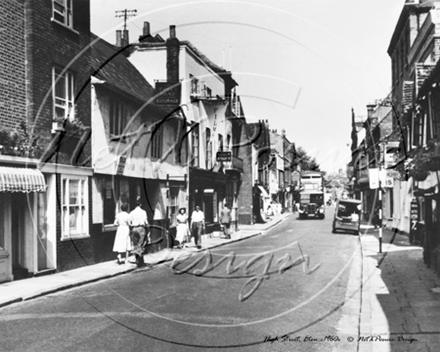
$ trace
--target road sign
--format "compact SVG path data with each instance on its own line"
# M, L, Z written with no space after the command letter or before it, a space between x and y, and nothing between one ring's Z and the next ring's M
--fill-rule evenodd
M231 162L232 160L232 152L230 151L224 151L220 152L217 152L216 158L217 162Z

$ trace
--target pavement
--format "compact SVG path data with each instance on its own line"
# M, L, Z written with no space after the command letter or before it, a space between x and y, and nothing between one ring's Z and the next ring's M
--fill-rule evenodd
M67 271L59 272L49 275L8 282L0 284L0 307L2 307L19 302L30 300L42 296L64 290L120 275L137 270L149 270L162 263L171 261L177 256L185 252L199 252L236 242L260 235L289 217L293 213L286 213L273 218L269 221L263 224L245 225L240 225L239 230L231 234L231 239L218 238L205 235L202 239L202 249L197 249L194 244L182 249L165 249L155 253L149 253L144 256L144 260L147 266L143 268L139 268L133 263L118 265L115 260L84 267ZM133 256L130 260L135 261Z
M379 230L364 224L361 228L359 249L353 260L344 304L338 328L338 335L340 342L334 346L334 351L385 352L400 351L440 351L440 279L434 270L427 268L423 261L423 250L420 246L410 245L408 237L390 229L382 229L382 249L380 253L379 240Z
M337 328L339 341L332 346L334 351L382 352L403 351L423 351L429 352L440 351L440 280L434 270L427 268L423 261L423 248L409 244L408 237L387 229L383 230L382 250L379 254L379 231L363 223L358 248L352 259L345 300L341 308L341 318ZM117 265L115 260L90 266L44 276L0 284L0 307L93 282L113 277L137 270L151 270L137 267L133 264ZM194 246L182 249L168 249L145 255L144 260L153 267L172 260L180 254L207 250L260 235L289 217L292 213L286 213L264 224L240 225L239 231L233 233L231 239L213 238L205 237L202 242L202 249L198 249Z

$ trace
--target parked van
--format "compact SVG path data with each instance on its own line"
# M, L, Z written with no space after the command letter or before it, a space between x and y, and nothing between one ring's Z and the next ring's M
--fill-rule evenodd
M336 204L334 218L332 228L332 233L336 233L337 230L352 231L359 235L361 215L361 201L354 199L339 199Z

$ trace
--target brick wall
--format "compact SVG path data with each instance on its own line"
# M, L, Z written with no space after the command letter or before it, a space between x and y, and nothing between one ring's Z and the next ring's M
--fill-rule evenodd
M14 0L2 0L0 7L0 21L1 25L0 38L1 43L0 58L0 126L7 127L16 127L26 115L26 100L25 77L25 53L24 30L24 7L22 1Z
M243 160L243 172L241 178L241 182L239 187L238 196L238 207L239 205L238 214L239 212L238 221L239 224L251 224L253 215L252 214L253 197L252 176L252 143L243 143L249 139L247 135L246 121L242 120L244 125L241 130L241 145L238 156Z
M51 133L53 114L52 79L54 67L67 68L75 75L75 116L87 126L91 126L91 91L89 82L90 78L90 50L88 46L90 42L90 17L89 0L79 0L73 1L73 30L66 27L52 20L52 0L41 0L39 1L25 1L25 10L26 16L25 29L27 64L27 100L28 110L27 117L28 125L34 137L38 137L38 144L46 148L50 143L53 137ZM61 149L61 152L67 155L51 154L47 161L70 164L71 149ZM85 156L79 160L84 162L90 154L91 147L89 140L83 152Z

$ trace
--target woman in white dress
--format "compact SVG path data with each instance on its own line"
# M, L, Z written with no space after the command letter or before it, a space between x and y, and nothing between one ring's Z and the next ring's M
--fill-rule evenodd
M188 217L186 213L186 209L185 208L181 208L180 210L179 208L179 213L176 218L177 222L176 241L180 242L179 243L179 248L182 248L184 245L185 237L187 236L188 232Z
M118 226L116 234L113 248L113 252L118 252L117 259L117 263L122 265L122 253L126 252L125 253L125 262L127 265L128 259L128 252L132 250L132 246L130 236L129 221L128 206L125 204L121 204L121 212L117 214L114 224Z

